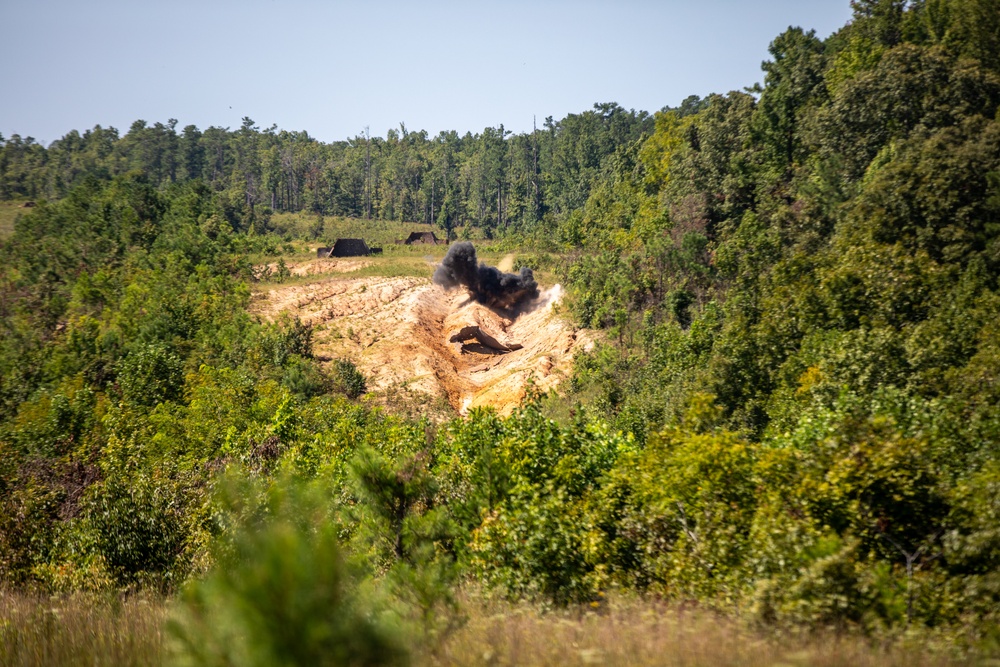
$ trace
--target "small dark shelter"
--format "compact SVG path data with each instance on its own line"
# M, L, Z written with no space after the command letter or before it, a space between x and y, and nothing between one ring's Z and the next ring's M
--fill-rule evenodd
M361 239L343 238L336 241L329 254L332 257L340 257L367 256L371 254L371 250L367 244Z
M447 242L436 238L438 237L432 232L412 232L404 242L406 245L419 244L443 245Z
M318 247L316 253L317 258L342 257L365 256L376 254L381 254L383 250L381 247L369 247L363 239L357 239L345 238L343 239L337 239L333 247Z

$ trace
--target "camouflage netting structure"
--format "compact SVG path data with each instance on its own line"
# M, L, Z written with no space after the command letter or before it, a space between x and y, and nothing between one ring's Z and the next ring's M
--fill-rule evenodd
M397 244L411 245L418 244L443 245L447 245L447 241L439 239L436 236L433 232L411 232L409 236L405 239L399 239L394 242Z
M333 247L323 247L317 248L317 258L367 256L373 254L379 254L383 251L381 247L369 247L364 240L360 239L347 238L337 239Z
M331 250L330 256L335 257L366 256L372 253L370 247L361 239L346 238L337 240Z

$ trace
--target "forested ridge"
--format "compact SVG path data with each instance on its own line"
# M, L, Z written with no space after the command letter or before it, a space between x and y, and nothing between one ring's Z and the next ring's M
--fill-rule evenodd
M468 223L493 233L534 226L550 212L557 215L582 207L607 155L653 130L653 118L645 112L628 111L611 102L555 122L551 117L530 134L513 135L501 125L476 134L448 131L431 138L426 131L408 131L404 123L381 137L364 134L326 145L303 132L278 131L276 126L262 130L248 117L237 131L213 126L203 131L191 124L178 131L176 120L151 124L138 119L122 137L115 128L96 127L81 134L75 130L46 147L17 135L0 142L0 199L62 198L85 177L109 178L134 170L142 171L156 188L200 179L224 197L234 223L265 229L269 212L307 211L325 215L435 223L448 230ZM693 96L686 104L698 105Z
M1000 15L992 0L855 0L853 21L826 39L793 27L773 39L761 87L700 98L648 115L605 103L519 136L491 127L479 135L398 131L329 144L246 121L237 131L136 122L125 136L98 127L43 147L14 135L0 146L0 199L37 200L0 247L0 577L6 585L51 590L183 590L189 615L174 628L192 654L206 658L241 632L267 637L253 650L281 652L279 633L248 610L257 602L277 605L273 627L299 614L347 609L326 633L295 635L304 653L360 632L387 662L400 651L364 605L387 609L424 642L442 641L462 618L454 592L465 581L514 599L597 606L613 590L697 603L773 626L837 627L883 637L908 632L994 655L1000 638ZM580 357L563 395L533 396L508 419L483 409L442 424L411 420L359 402L365 383L347 359L328 367L312 357L310 329L294 321L265 325L247 314L256 257L276 256L292 238L275 235L272 215L283 211L434 223L453 236L493 241L529 265L556 273L568 288L567 312L579 325L604 330L603 343ZM222 631L203 620L214 612L229 618ZM325 573L319 583L298 571L305 564ZM346 581L375 597L341 594Z

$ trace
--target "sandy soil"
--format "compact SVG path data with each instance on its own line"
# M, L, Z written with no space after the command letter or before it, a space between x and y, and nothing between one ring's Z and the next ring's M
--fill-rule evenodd
M372 261L360 259L313 259L305 261L286 264L292 276L301 276L318 275L332 273L348 273L360 270L372 265ZM278 263L273 263L266 265L274 275L278 272Z
M447 293L424 278L402 277L393 278L332 276L309 284L280 286L256 296L253 309L262 318L273 321L286 313L314 326L314 352L326 362L338 357L349 358L367 378L369 390L381 395L397 395L400 391L423 396L429 401L446 401L453 409L462 413L475 406L492 406L505 415L512 411L523 397L530 378L542 392L553 388L569 374L575 352L593 345L588 331L576 330L553 311L561 296L559 285L545 290L537 301L525 306L522 313L497 312L471 301L463 290ZM458 332L469 326L480 327L494 339L519 349L504 352L471 340L449 342Z

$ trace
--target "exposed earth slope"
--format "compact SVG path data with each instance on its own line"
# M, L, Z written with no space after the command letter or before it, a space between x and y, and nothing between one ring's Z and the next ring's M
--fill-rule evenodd
M264 319L275 320L286 314L314 326L314 351L319 358L329 361L339 357L350 359L367 378L369 390L384 398L403 395L431 405L446 402L453 409L462 413L475 406L491 406L506 415L520 402L530 381L542 391L549 391L568 375L576 351L592 344L587 331L575 329L555 312L562 292L558 285L543 290L539 299L522 306L519 312L497 311L473 302L463 290L446 292L423 277L351 277L337 271L352 271L358 268L328 260L315 260L290 267L294 275L318 277L317 281L304 284L274 286L256 296L254 311Z

